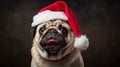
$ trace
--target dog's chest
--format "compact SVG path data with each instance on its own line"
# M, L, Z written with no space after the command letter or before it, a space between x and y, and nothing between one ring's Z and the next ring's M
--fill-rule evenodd
M66 64L61 62L54 62L50 63L52 62L46 63L44 63L40 64L40 65L34 62L32 64L34 65L31 67L80 67L79 63L77 62L80 61L76 59L71 65Z
M71 55L67 57L68 58L62 61L48 61L42 58L41 58L37 52L38 51L33 50L31 51L35 53L31 54L33 55L32 66L30 67L70 67L70 66L76 58L76 57L78 53L79 52L75 50Z

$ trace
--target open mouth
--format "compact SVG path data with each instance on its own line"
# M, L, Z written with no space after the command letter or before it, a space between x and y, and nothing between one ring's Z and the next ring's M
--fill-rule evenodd
M63 47L64 47L65 44L66 43L61 41L60 43L58 40L54 39L50 39L45 42L47 43L42 44L42 46L48 53L50 55L56 56Z
M56 55L57 55L57 54L60 50L61 49L61 45L59 44L57 40L53 39L49 39L51 40L48 40L46 46L46 50L47 50L49 54Z
M56 54L59 50L59 43L54 39L50 39L49 41L48 39L46 46L47 50L49 53Z

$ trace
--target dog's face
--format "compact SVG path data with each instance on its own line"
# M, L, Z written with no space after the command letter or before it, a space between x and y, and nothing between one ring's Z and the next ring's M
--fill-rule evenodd
M33 46L35 46L41 56L42 57L49 60L57 60L61 58L71 52L73 48L73 45L75 36L72 31L70 27L66 21L60 20L53 20L45 22L44 22L38 25L35 30L34 33Z

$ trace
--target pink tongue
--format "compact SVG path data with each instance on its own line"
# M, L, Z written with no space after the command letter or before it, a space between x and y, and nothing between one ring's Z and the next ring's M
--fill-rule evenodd
M50 39L50 41L49 39L47 43L56 43L58 42L54 39Z

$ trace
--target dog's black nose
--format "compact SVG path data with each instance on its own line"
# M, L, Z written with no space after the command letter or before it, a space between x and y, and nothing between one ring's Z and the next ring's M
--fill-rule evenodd
M51 29L47 32L53 34L58 32L54 29Z
M54 29L50 29L48 32L49 36L47 37L50 39L54 39L57 33L58 32Z

